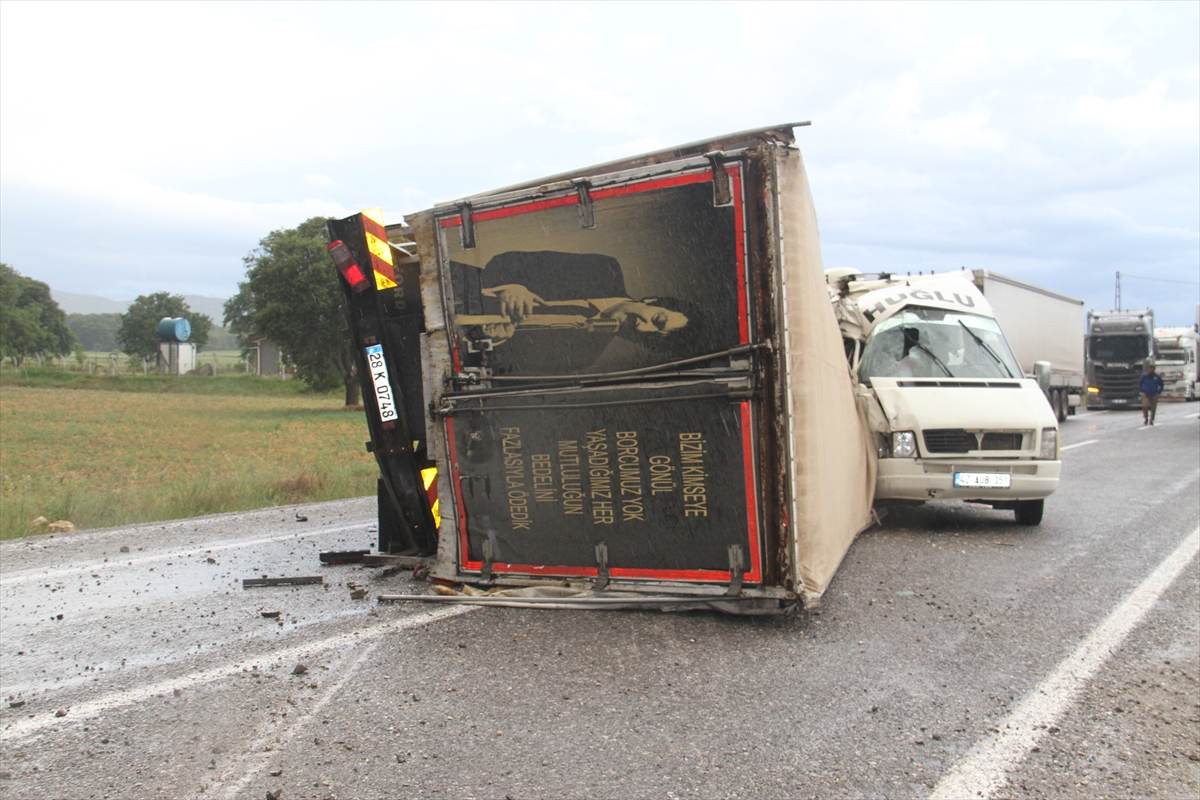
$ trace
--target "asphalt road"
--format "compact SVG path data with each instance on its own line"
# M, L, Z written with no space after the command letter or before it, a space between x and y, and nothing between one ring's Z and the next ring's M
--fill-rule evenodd
M945 504L894 513L855 542L818 611L780 618L730 618L713 613L593 612L377 605L371 596L419 590L410 575L352 566L319 567L317 552L372 546L373 498L4 542L0 550L0 798L264 798L487 797L951 797L964 786L981 786L982 797L1195 797L1200 795L1200 566L1193 557L1200 512L1200 424L1197 405L1163 404L1156 427L1144 429L1136 412L1090 413L1064 423L1063 481L1038 529L1017 527L1009 513ZM241 589L242 577L324 575L326 585ZM371 598L351 600L349 583L368 586Z

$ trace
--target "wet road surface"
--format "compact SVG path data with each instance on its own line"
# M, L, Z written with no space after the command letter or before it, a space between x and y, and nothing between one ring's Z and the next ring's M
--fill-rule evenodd
M953 769L979 753L1039 692L1038 687L1196 530L1200 515L1200 428L1195 405L1162 405L1157 426L1145 429L1136 413L1086 413L1064 423L1063 481L1038 529L1017 527L1008 513L946 503L894 512L855 542L818 611L781 618L731 618L709 613L582 612L377 605L375 595L422 590L407 572L318 564L318 551L373 546L374 498L0 543L0 795L6 798L75 797L316 797L921 797L943 790ZM1200 794L1200 573L1190 557L1145 614L1022 758L1003 767L994 796L1185 797ZM325 585L242 589L241 578L321 574ZM367 599L351 600L350 582L369 588Z

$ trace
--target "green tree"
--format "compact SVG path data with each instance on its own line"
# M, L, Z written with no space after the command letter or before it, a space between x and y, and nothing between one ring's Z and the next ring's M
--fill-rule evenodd
M261 240L258 247L244 258L247 280L239 284L239 292L225 304L225 322L236 335L244 348L252 338L264 337L277 344L296 366L298 376L314 389L325 391L344 384L346 405L358 405L359 387L350 346L343 336L346 316L336 272L327 254L326 217L313 217L293 229L275 230Z
M86 314L72 313L66 315L67 324L85 350L96 351L111 351L119 349L117 341L117 334L121 325L121 315L117 313L100 313Z
M188 319L192 330L189 341L197 345L198 350L207 344L213 320L207 315L192 311L181 295L171 295L165 291L137 297L126 313L120 316L120 327L117 333L117 339L126 354L136 358L154 358L158 351L159 342L158 329L159 322L165 317L182 317Z
M67 324L64 313L53 299L48 284L23 276L7 264L0 263L0 352L3 356L22 360L28 356L48 355L57 356L71 353L76 341Z

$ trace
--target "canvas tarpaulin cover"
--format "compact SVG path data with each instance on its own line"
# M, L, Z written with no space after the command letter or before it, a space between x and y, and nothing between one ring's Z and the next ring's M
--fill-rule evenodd
M789 443L793 580L808 605L820 598L857 533L870 524L877 465L874 449L856 398L841 338L826 289L817 220L803 161L798 149L777 147L776 167L783 305L790 430Z

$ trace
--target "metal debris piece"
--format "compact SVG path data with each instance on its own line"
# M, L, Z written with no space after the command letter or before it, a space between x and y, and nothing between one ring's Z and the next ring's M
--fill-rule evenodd
M243 579L243 588L266 586L287 585L301 585L320 584L324 582L323 576L288 576L290 577L268 578L269 577Z
M265 610L260 612L262 617L267 618L272 618L272 619L280 617L281 612L278 610Z
M319 559L322 564L335 564L358 563L363 561L365 557L371 552L368 548L363 550L337 551L325 551L319 553Z
M367 554L362 559L362 563L366 566L376 567L397 566L412 568L417 567L432 567L436 558L430 557L372 554Z

